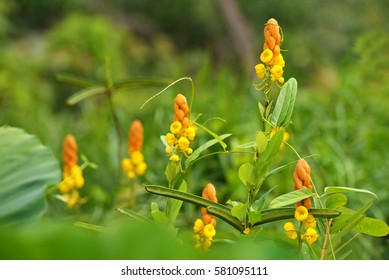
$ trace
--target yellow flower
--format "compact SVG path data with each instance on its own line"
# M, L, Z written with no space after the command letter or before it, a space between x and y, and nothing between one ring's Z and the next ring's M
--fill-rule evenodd
M128 158L126 158L122 160L122 167L124 171L128 172L128 171L133 169L133 165L130 159Z
M142 153L143 152L137 151L136 151L131 154L131 160L134 165L136 165L144 161L144 157Z
M127 172L127 177L128 175L129 179L134 179L136 177L136 173L132 170Z
M197 219L195 222L193 229L193 230L195 233L198 232L202 231L204 228L204 224L202 220L201 219Z
M68 175L67 172L64 172L64 176L70 176L68 177L64 177L65 180L64 180L69 187L70 188L68 191L75 186L75 187L80 188L82 188L84 184L84 179L82 174L82 170L78 165L74 165L73 167L72 165L70 172L72 173ZM62 186L62 189L64 189L64 186Z
M318 239L318 235L315 229L311 228L309 228L305 231L307 232L303 235L302 234L302 239L304 239L308 242L307 243L311 245L312 244Z
M293 232L287 232L287 234L288 238L293 239L293 240L297 238L297 234L296 231L291 231Z
M265 63L267 63L271 61L273 57L273 53L270 49L266 49L261 53L260 58L260 60Z
M304 227L307 228L315 228L316 226L316 222L313 215L311 214L309 214L307 218L303 223L304 223Z
M175 136L171 133L167 133L166 136L166 140L168 145L170 146L174 146L174 145L176 141L176 140Z
M70 194L68 193L64 195L65 200L66 198L67 207L70 208L74 208L77 204L79 200L80 197L78 192L77 190L73 190Z
M182 126L181 122L177 121L176 121L172 123L170 127L170 129L171 133L176 134L178 134L181 130Z
M212 240L212 237L215 236L216 232L216 231L213 225L212 224L208 224L204 227L203 232L203 234L206 239L208 240Z
M204 249L207 250L209 249L209 246L210 248L212 243L211 240L205 240L204 243Z
M189 147L190 142L189 141L187 138L182 136L178 141L178 144L181 151L185 152Z
M195 129L192 127L188 127L185 132L187 138L192 141L194 140L196 134L195 133Z
M256 75L257 73L258 78L262 79L264 78L265 70L265 65L263 64L257 64L255 67Z
M176 154L172 155L169 159L169 160L178 162L179 160L179 156Z
M59 191L63 194L64 194L68 192L72 189L72 185L68 183L66 179L60 183L59 186Z
M138 164L137 163L135 171L138 176L140 176L144 174L147 168L147 164L144 162L142 162Z
M301 222L306 220L308 216L308 212L307 208L304 207L304 206L300 206L296 208L295 215L294 215L296 220Z
M278 56L274 57L274 64L277 65L282 66L280 67L285 67L285 62L281 53Z
M283 68L279 65L274 65L271 70L272 75L272 79L274 76L274 79L279 80L281 77L282 79L283 72Z
M296 231L296 229L293 223L292 222L288 222L284 224L284 229L286 232L291 231Z
M287 235L290 239L296 239L297 237L296 229L293 223L292 222L288 222L284 224L284 230Z
M244 228L246 229L242 232L246 235L248 235L250 231L250 228Z
M187 151L186 151L188 155L191 155L193 153L193 149L192 148L188 148Z

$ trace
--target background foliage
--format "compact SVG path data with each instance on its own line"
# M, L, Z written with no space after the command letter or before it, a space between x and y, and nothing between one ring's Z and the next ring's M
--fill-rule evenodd
M86 187L82 190L89 202L82 207L80 221L97 224L117 224L126 222L113 211L116 186L112 183L116 173L116 138L105 100L96 97L71 107L64 101L78 88L59 82L56 78L57 73L70 73L100 81L105 78L104 59L110 56L114 81L144 77L173 80L183 76L191 76L195 82L196 98L193 109L194 116L202 112L204 120L217 116L227 121L213 121L209 123L210 128L221 133L234 133L227 142L231 147L254 140L259 124L256 102L258 97L252 86L254 70L243 65L233 45L234 39L221 13L218 1L176 1L173 6L170 1L53 1L3 0L0 4L0 125L19 127L36 136L54 152L60 163L62 138L68 133L76 135L80 151L99 166L98 170L85 169ZM301 0L297 3L279 0L275 1L236 1L249 25L253 35L252 45L256 52L256 62L262 47L262 25L270 17L277 18L285 35L285 77L295 76L299 82L299 91L293 117L293 125L289 127L290 142L303 156L314 155L310 159L315 184L322 190L329 185L340 185L371 190L380 197L368 214L389 222L389 193L387 184L389 175L388 131L389 115L387 110L389 87L385 80L389 73L389 23L385 13L389 9L388 2L383 0L361 1L337 1ZM145 161L153 162L141 183L166 184L163 172L167 161L159 136L167 131L172 115L172 99L178 91L190 97L190 85L180 84L162 97L139 110L145 100L161 89L122 90L113 97L124 132L135 118L141 119L145 128ZM190 191L198 194L209 181L217 187L219 201L242 198L245 194L237 174L240 164L244 162L242 156L230 155L211 158L198 164L186 178ZM359 236L350 259L388 259L388 238L376 238ZM292 190L292 166L268 180L264 190L278 184L273 196ZM68 219L75 214L65 210L62 203L49 197L49 207L44 220ZM78 258L73 254L55 254L44 252L40 254L2 255L2 258ZM179 222L181 226L191 227L200 210L184 204L184 213ZM149 197L140 188L134 210L149 214ZM3 232L1 240L10 240L21 247L30 242L28 238ZM276 164L284 164L294 157L293 152L286 148ZM49 237L58 234L43 224L42 229ZM205 134L199 134L196 142L203 143L209 140ZM350 202L362 206L362 202L356 195ZM277 232L282 225L271 225L268 229ZM77 240L79 234L67 229L68 234ZM26 233L32 240L40 234ZM92 254L80 255L80 258L93 258ZM40 239L48 248L51 242ZM102 258L112 256L95 253ZM53 237L57 244L64 241ZM218 228L222 233L223 223Z

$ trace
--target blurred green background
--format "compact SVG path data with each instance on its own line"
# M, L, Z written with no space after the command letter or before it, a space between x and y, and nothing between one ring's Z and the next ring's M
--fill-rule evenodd
M79 254L67 254L66 250L34 252L37 239L45 249L64 240L54 237L60 232L49 222L78 220L99 225L131 223L114 212L116 187L116 136L106 101L98 97L89 99L74 106L68 106L65 100L79 88L57 81L56 74L67 73L105 82L104 58L111 58L113 80L119 81L129 78L153 78L173 81L184 76L192 77L195 84L195 97L192 116L202 113L201 121L218 116L227 122L211 121L209 127L220 134L233 133L227 144L232 147L254 140L259 127L258 94L254 89L254 65L259 62L259 55L262 50L264 24L271 16L277 19L284 33L285 78L295 77L300 85L293 118L294 124L288 128L291 143L302 156L314 155L309 159L315 184L321 193L326 186L344 186L367 189L376 193L380 198L370 210L369 215L389 222L389 131L389 39L388 0L321 1L317 0L231 1L160 1L44 0L40 1L18 0L0 0L0 124L18 127L38 136L44 144L51 148L60 163L62 138L70 132L76 136L80 151L99 166L98 170L85 169L86 186L81 194L89 199L78 214L65 210L63 204L50 196L44 225L40 229L26 229L18 235L1 231L1 243L18 248L13 254L0 253L3 258L207 258L197 253L146 256L141 254L109 253L94 248L109 237L95 237L85 245L85 251L79 248ZM142 90L123 90L114 95L114 102L124 132L135 118L142 120L145 131L144 155L149 169L139 182L166 185L164 171L167 161L159 136L167 132L173 115L172 102L178 92L190 97L190 83L180 83L140 110L140 105L162 88ZM234 154L227 156L215 156L199 162L187 176L190 192L199 194L208 181L216 185L219 201L245 199L245 189L238 179L237 169L248 158ZM389 239L360 236L353 244L351 259L389 259ZM267 180L264 191L277 184L273 197L291 190L293 165ZM149 202L165 200L143 193L140 186L134 210L149 216ZM192 223L200 214L198 209L186 204L178 225L190 230ZM240 249L231 249L231 258L290 258L282 252L278 255L245 255L247 245L244 240ZM76 240L73 248L83 247L84 233L75 232L65 223L63 233ZM278 159L276 165L292 162L297 157L286 147ZM125 242L150 235L131 235L111 238ZM351 206L361 207L364 198L357 195L350 200ZM210 139L208 134L199 132L196 142L202 143ZM268 230L282 233L282 223L270 226ZM218 225L220 232L230 229L220 221ZM135 232L126 228L113 235ZM217 248L210 258L219 258ZM48 242L39 232L46 232Z

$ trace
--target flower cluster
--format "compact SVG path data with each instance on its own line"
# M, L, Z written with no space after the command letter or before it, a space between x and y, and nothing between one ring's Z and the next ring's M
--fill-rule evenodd
M280 30L280 27L275 19L272 18L268 20L265 26L264 31L265 42L263 47L263 51L260 56L261 63L260 63L255 66L255 70L258 78L267 80L269 79L274 82L284 83L283 73L283 69L285 66L285 62L281 53L281 49L280 48L282 41Z
M81 167L77 165L78 159L77 153L78 147L76 141L73 135L69 134L64 138L63 145L63 160L64 164L63 169L63 181L59 185L59 190L66 203L68 208L75 208L79 204L80 200L80 196L78 190L84 186L84 180Z
M193 228L193 230L195 233L196 248L200 248L206 250L208 250L212 243L213 238L216 233L215 226L216 228L216 221L213 215L209 214L204 206L202 209L202 219L197 219ZM215 187L210 182L204 189L202 193L202 197L209 200L216 202L218 201L216 196L216 192Z
M296 203L296 208L294 217L298 222L302 222L305 230L305 234L301 234L301 239L306 241L310 245L314 243L317 239L318 235L315 229L316 227L316 221L311 213L310 215L308 211L310 209L312 204L310 199L308 198L300 202ZM295 170L293 174L294 185L294 190L305 188L312 190L312 186L310 184L311 179L310 176L311 169L307 162L303 159L300 159L297 164ZM288 237L292 239L296 239L298 235L297 234L297 230L292 222L288 222L284 224L284 230Z
M187 104L187 100L182 94L178 94L175 98L174 103L174 110L175 114L173 120L173 122L170 127L170 133L166 133L166 138L167 146L165 150L170 157L170 161L179 161L179 154L182 153L187 156L191 155L193 151L189 146L190 142L194 140L196 133L194 127L189 125L189 121L188 117L190 110Z
M129 151L128 149L129 158L122 159L122 167L124 171L130 179L134 179L137 176L142 176L145 172L147 168L147 164L144 161L144 157L142 153L143 137L143 128L142 124L139 120L135 120L131 124L128 135Z
M193 230L195 233L196 248L200 249L207 250L209 249L212 243L213 238L217 232L212 224L208 224L204 225L204 223L201 219L197 219L194 225Z

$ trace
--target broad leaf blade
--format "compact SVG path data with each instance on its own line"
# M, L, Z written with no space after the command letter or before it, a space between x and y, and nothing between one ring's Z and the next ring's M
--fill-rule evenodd
M45 199L45 188L49 185L59 184L61 172L57 161L50 150L46 147L42 145L36 136L28 134L21 129L9 127L0 127L0 193L0 227L7 225L18 224L25 222L34 221L38 220L44 212L46 206Z
M291 85L287 88L287 92L288 91L286 94L290 96L287 112L284 120L281 124L280 122L280 126L286 126L290 123L291 119L297 94L297 80L294 78L290 78L287 83Z
M352 230L358 232L366 234L377 237L381 237L385 236L389 234L389 227L385 222L385 221L369 217L364 217L357 225L352 228ZM342 207L340 210L345 218L349 218L356 213L355 212L355 211L348 208Z
M247 163L242 164L239 169L238 172L238 176L242 182L242 183L248 187L250 187L254 185L254 165L249 162L245 162Z
M347 204L347 196L342 193L335 193L326 199L325 204L327 208L334 209L341 207Z
M347 187L329 186L331 187L326 187L324 190L325 194L340 193L354 192L358 193L362 193L367 194L377 200L378 199L377 195L370 191L365 189L359 189Z
M277 208L292 204L302 200L306 198L314 196L313 195L313 193L308 189L298 189L300 190L293 191L277 197L270 202L269 208Z

